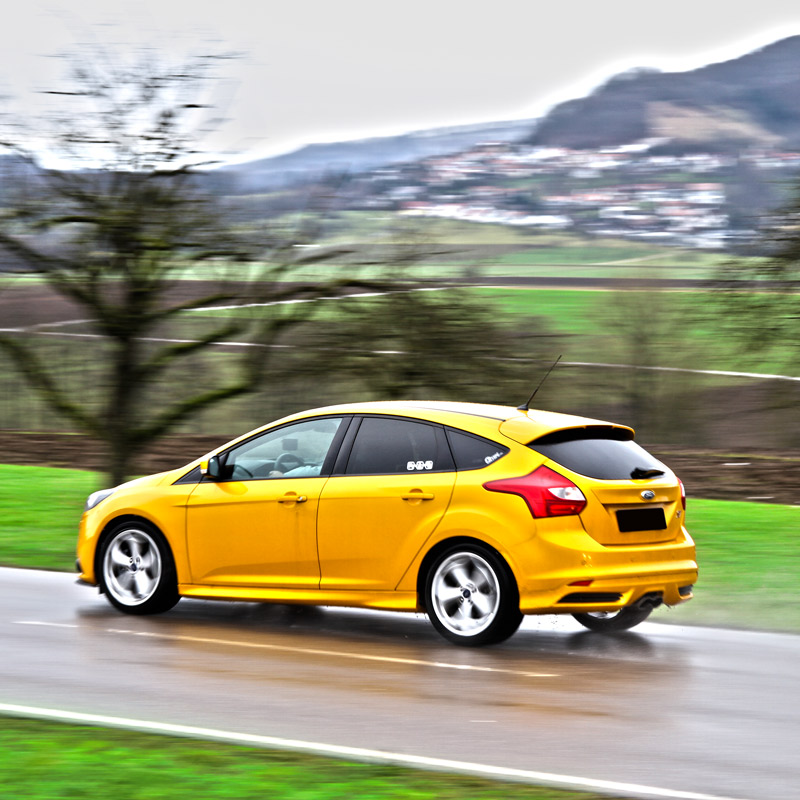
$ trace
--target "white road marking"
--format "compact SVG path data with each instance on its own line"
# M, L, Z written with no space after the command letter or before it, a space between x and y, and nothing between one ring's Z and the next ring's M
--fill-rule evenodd
M679 373L768 380L780 380L800 383L800 376L794 376L778 374L718 370L636 365L619 363L566 361L561 361L559 365L569 367L608 368ZM70 339L105 339L104 334L75 333L41 330L42 325L25 328L0 328L0 333L26 333L34 335ZM261 343L236 341L216 341L208 343L211 346L222 347L257 348L266 347L284 349L295 349L290 345L265 345ZM168 344L187 344L199 341L195 339L151 337L139 337L137 341ZM272 304L249 304L230 307L239 309L254 306L304 303L316 301L306 300L293 300L289 301L278 301ZM389 355L402 354L403 351L384 351L367 350L361 351L377 355ZM319 298L325 300L336 300L370 296L363 294L336 298ZM73 324L84 320L70 321L59 323L47 323L48 327ZM228 307L209 307L204 310L224 310ZM525 359L514 358L505 360L520 361ZM416 291L433 291L426 288Z
M286 750L359 761L471 775L487 778L545 785L562 788L606 791L638 798L682 800L734 800L734 798L620 782L466 762L363 748L220 730L216 729L30 706L0 703L0 712L12 716L127 729L143 732L212 740L233 744Z
M71 628L76 629L80 627L78 624L56 623L33 621L15 621L11 624L16 624L40 626L50 627L67 628Z
M106 628L102 631L108 633L171 641L221 645L301 654L406 665L509 675L532 678L543 678L560 677L556 674L531 672L466 664L458 664L417 659L394 657L312 648L306 648L275 644L172 634L126 629ZM82 626L71 624L22 620L12 624L65 628L77 628Z
M568 362L562 361L559 365L566 366L589 367L615 368L681 373L700 374L719 376L782 380L800 382L800 377L776 374L744 372L720 370L696 369L658 366L649 366L613 363L589 362Z

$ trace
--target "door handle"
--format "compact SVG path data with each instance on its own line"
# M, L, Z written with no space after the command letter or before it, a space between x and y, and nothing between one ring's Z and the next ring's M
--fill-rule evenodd
M432 493L424 493L421 491L412 491L401 495L401 499L410 501L417 500L431 500L435 498L435 495Z
M305 503L309 498L305 495L298 495L294 493L288 493L277 499L277 502L282 504L287 503Z

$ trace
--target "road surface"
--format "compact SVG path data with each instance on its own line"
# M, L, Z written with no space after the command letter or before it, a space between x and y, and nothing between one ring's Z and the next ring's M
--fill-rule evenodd
M186 600L161 617L137 618L116 613L93 589L75 584L73 575L0 568L0 704L63 710L337 745L565 776L655 787L653 797L708 796L754 800L796 800L800 794L800 636L739 632L646 623L634 631L609 637L583 631L575 622L551 617L527 618L520 632L504 645L475 651L450 645L436 635L423 616ZM667 613L680 620L680 609Z

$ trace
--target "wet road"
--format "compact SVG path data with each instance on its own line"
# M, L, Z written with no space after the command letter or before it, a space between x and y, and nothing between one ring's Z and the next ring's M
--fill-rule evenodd
M800 637L649 624L611 638L582 631L575 622L529 617L520 632L505 645L477 651L451 646L438 637L423 617L340 610L182 601L172 612L157 618L135 618L116 613L93 589L76 585L72 575L0 569L0 702L206 727L627 783L750 800L796 800L800 794Z

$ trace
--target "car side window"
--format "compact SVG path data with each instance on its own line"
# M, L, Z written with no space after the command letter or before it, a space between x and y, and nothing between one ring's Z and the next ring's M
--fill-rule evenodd
M253 438L229 450L224 456L223 470L227 480L273 479L287 477L314 477L320 475L328 452L343 419L330 417L304 421L280 427Z
M456 464L456 468L460 471L465 471L483 468L497 461L509 452L509 448L505 447L487 439L451 429L447 429L447 435Z
M449 471L455 469L442 427L399 418L364 417L359 428L347 463L346 474L353 475L407 474Z

